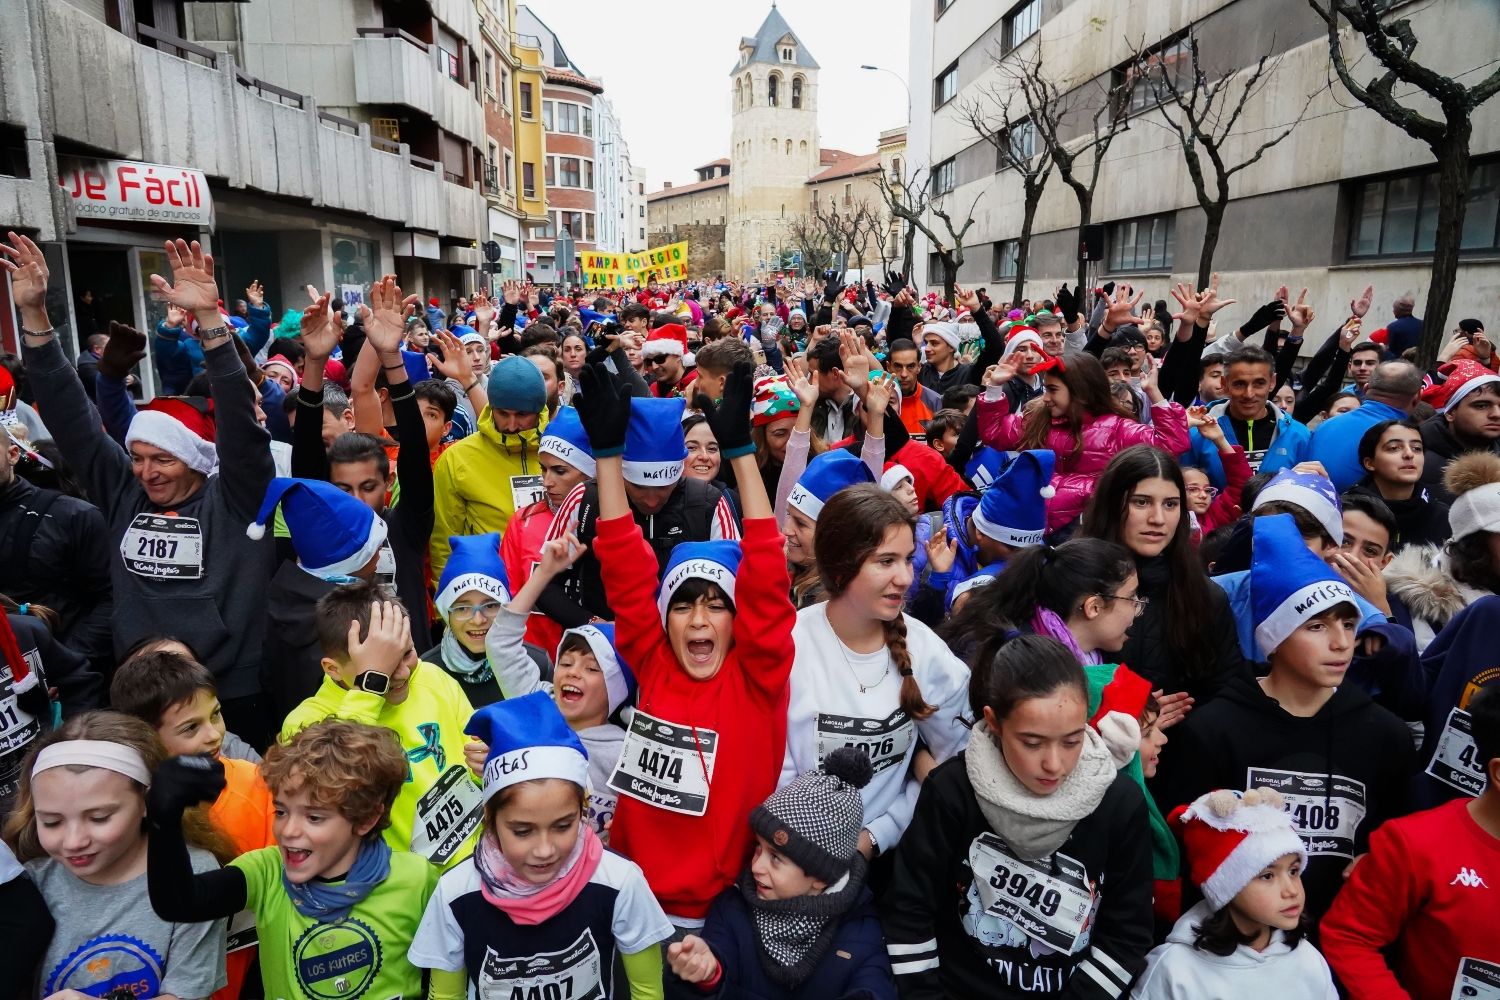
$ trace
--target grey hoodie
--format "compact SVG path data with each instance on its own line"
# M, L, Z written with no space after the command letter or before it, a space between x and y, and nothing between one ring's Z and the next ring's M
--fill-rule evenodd
M1283 931L1273 929L1270 944L1261 952L1243 944L1226 957L1193 947L1197 926L1212 914L1208 902L1201 901L1178 920L1164 943L1149 952L1147 965L1131 992L1131 1000L1176 1000L1186 998L1274 997L1278 1000L1335 1000L1338 996L1326 961L1306 937L1294 948L1288 946Z
M190 645L214 675L221 700L257 695L266 613L266 586L273 565L274 541L269 535L257 542L246 537L245 528L254 518L274 472L269 435L253 415L255 390L232 343L227 340L204 354L216 415L216 447L220 472L210 475L200 492L168 512L152 504L132 473L130 455L104 431L100 415L86 394L77 373L55 338L40 347L23 346L23 357L36 398L61 453L104 516L116 555L111 561L114 649L117 658L138 641L153 634L168 634ZM201 540L201 576L191 579L154 577L128 569L123 547L126 535L139 516L147 526L152 515L175 528L194 527Z

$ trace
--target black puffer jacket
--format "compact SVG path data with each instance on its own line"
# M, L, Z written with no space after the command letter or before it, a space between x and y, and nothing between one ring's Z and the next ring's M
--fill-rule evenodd
M1455 437L1443 414L1437 414L1422 423L1420 431L1424 449L1424 467L1420 485L1428 490L1432 499L1451 506L1455 496L1447 490L1443 480L1444 469L1451 460L1472 449L1467 447ZM1500 439L1490 445L1490 451L1500 455Z
M1237 676L1250 677L1250 671L1238 644L1235 624L1225 592L1205 578L1198 582L1208 594L1212 612L1200 626L1207 630L1216 654L1211 662L1186 664L1171 651L1167 634L1169 572L1166 557L1136 558L1139 581L1138 595L1149 602L1129 630L1127 642L1118 655L1118 661L1149 680L1155 688L1171 693L1185 690L1200 705L1216 696L1226 683Z

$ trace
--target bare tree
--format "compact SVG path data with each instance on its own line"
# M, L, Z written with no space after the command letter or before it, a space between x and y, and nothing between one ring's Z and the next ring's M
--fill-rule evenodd
M801 255L803 273L817 273L828 267L832 259L827 230L813 213L803 213L789 219L786 226L788 241Z
M1038 45L1034 62L1027 70L1013 77L1014 84L1019 87L1027 107L1037 109L1029 118L1036 130L1036 141L1043 146L1051 158L1060 178L1073 191L1078 207L1080 229L1091 222L1093 201L1106 152L1125 123L1125 116L1119 113L1123 88L1100 83L1077 87L1051 78L1044 71L1041 49ZM1087 282L1087 262L1079 261L1076 283L1081 290ZM1086 134L1073 135L1082 116L1087 116L1089 127Z
M1292 122L1269 131L1268 137L1256 144L1237 131L1248 103L1262 95L1270 83L1281 60L1265 54L1244 71L1229 69L1221 73L1206 68L1198 37L1191 31L1184 42L1189 58L1185 67L1164 61L1160 52L1141 50L1134 61L1135 80L1144 82L1158 106L1166 126L1176 135L1193 184L1195 195L1206 219L1195 287L1207 287L1227 205L1230 199L1230 178L1260 161L1266 152L1285 140L1300 125L1317 93L1308 95ZM1243 142L1242 157L1233 163L1231 153Z
M887 184L878 185L883 201L893 217L901 219L908 226L907 251L909 262L914 232L920 232L927 238L937 255L942 268L945 300L951 302L954 298L958 272L964 262L964 238L974 223L973 212L984 192L982 188L960 220L955 220L952 208L947 205L951 192L935 192L929 179L919 167L908 177L903 175ZM946 236L940 238L936 224L928 220L929 215L939 223ZM910 279L912 261L906 273Z
M1031 78L1040 76L1041 60L1039 46L1033 59L1007 59L998 51L991 54L992 62L1000 69L1001 79L957 106L958 115L982 138L995 147L998 167L1015 171L1023 185L1023 215L1016 260L1016 271L1012 301L1021 302L1026 277L1030 238L1041 197L1054 168L1052 150L1044 143L1037 149L1037 119L1054 113L1056 106L1049 103L1033 104L1033 99L1046 93L1046 87Z
M1425 369L1435 364L1445 331L1454 288L1470 181L1472 113L1500 90L1500 68L1470 87L1457 81L1462 72L1451 75L1413 59L1418 40L1407 17L1382 22L1381 18L1390 0L1308 0L1311 7L1327 25L1331 64L1341 83L1355 99L1430 148L1438 164L1438 215L1431 274L1417 363ZM1341 34L1343 22L1354 31L1384 72L1362 85L1355 80ZM1392 92L1398 81L1439 105L1441 118L1411 109ZM1445 52L1433 52L1438 64L1446 69Z

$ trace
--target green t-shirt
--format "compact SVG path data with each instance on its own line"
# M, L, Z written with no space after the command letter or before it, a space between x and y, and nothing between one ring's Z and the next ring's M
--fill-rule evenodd
M400 852L392 853L390 875L340 923L319 924L298 913L282 885L283 864L279 848L271 847L249 852L229 863L243 872L247 887L247 908L255 914L260 948L260 963L266 1000L418 1000L422 995L422 972L407 960L407 953L438 880L439 869L416 855Z

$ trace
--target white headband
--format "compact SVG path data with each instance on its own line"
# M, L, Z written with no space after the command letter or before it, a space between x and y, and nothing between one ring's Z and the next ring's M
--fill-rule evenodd
M32 770L32 778L46 770L68 765L79 765L109 770L123 775L143 785L150 785L150 772L143 757L134 748L115 742L99 740L73 740L51 744L39 752Z

